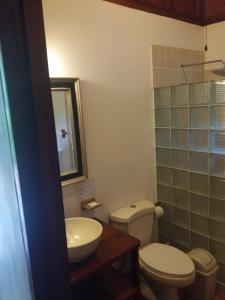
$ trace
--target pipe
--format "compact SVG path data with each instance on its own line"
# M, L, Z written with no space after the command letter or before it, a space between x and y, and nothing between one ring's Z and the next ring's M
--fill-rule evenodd
M220 60L214 60L202 62L201 63L187 64L183 65L185 64L181 64L181 68L190 67L202 65L214 63L221 63L225 64L225 63L222 59Z

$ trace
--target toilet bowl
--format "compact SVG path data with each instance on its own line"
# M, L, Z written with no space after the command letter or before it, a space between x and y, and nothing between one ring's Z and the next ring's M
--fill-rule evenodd
M143 275L149 278L158 282L161 286L159 298L161 300L178 300L178 296L177 289L185 287L190 285L194 281L195 277L195 268L193 263L191 259L183 252L173 247L166 245L158 243L154 243L142 247L139 251L139 261L140 269Z
M139 262L141 275L149 279L156 281L160 286L159 300L178 300L178 294L177 289L190 285L195 280L195 268L193 262L188 256L188 255L174 247L158 243L151 243L155 205L150 201L144 200L142 201L136 202L129 206L120 209L110 214L110 216L113 226L137 238L141 241L141 246L139 252Z

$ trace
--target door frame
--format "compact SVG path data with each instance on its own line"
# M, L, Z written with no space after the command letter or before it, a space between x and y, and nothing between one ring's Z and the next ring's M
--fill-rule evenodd
M23 210L23 217L26 229L27 240L35 298L39 300L56 300L69 299L70 295L69 270L68 263L62 193L61 186L53 114L48 68L43 16L41 0L2 0L0 15L0 41L6 81L12 126L18 169L18 176L20 184Z

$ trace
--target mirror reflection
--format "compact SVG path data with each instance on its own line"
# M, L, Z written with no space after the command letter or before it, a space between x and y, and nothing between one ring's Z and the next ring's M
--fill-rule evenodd
M83 125L81 104L79 83L79 79L63 78L51 78L51 88L53 105L55 124L57 144L61 178L63 184L67 184L86 179L87 177L86 155L84 137L84 130Z

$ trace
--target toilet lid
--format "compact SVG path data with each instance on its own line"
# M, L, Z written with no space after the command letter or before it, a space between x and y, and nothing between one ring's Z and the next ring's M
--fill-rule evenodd
M183 252L171 246L166 245L157 243L153 243L139 250L139 256L140 260L144 267L152 271L163 274L167 276L180 277L186 277L192 274L195 268L193 263L191 259Z

